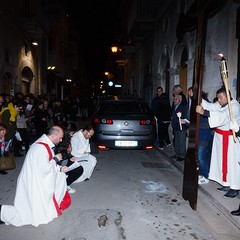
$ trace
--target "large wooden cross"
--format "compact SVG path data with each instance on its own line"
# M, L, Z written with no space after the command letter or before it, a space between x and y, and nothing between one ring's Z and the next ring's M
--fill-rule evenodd
M182 195L184 199L189 201L189 203L193 210L197 210L198 184L199 167L198 156L198 137L200 117L195 111L196 106L201 103L202 95L202 85L204 73L204 64L205 50L206 36L207 24L208 18L214 16L223 6L228 0L196 0L187 13L182 19L186 24L185 32L188 31L192 31L194 27L196 29L195 52L195 57L193 79L193 90L194 94L192 100L190 112L190 121L189 138L189 142L187 152L185 159L184 166L183 186ZM183 29L184 32L184 23L179 23L178 32L181 33L181 26ZM188 23L193 23L192 25Z

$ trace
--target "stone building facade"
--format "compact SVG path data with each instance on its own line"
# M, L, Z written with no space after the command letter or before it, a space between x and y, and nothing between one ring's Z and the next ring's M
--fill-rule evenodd
M126 44L123 51L127 58L125 66L125 87L130 88L123 91L131 91L136 90L138 95L142 97L149 103L155 95L156 86L162 86L167 93L172 97L172 89L175 84L180 84L186 94L188 88L194 84L194 73L199 60L198 51L201 44L204 49L202 59L202 64L200 73L202 78L202 89L208 93L210 101L214 98L217 89L223 85L219 68L221 57L217 54L222 53L227 60L229 72L229 85L233 96L238 98L240 94L239 83L239 45L238 41L239 29L239 18L238 14L240 2L232 0L228 1L224 0L219 1L211 0L205 1L195 0L176 0L168 1L146 0L133 0L132 5L128 13L128 17L126 22L128 38L130 38L132 43L131 46Z
M22 92L25 94L33 93L35 96L47 93L55 94L58 98L62 98L67 94L72 94L71 89L75 94L77 88L74 82L69 83L69 79L73 80L74 76L72 66L76 67L77 63L71 59L79 59L75 56L77 53L76 44L72 41L69 45L69 26L64 6L61 0L46 1L34 0L10 0L1 2L0 11L0 93L4 93L13 95L17 92ZM71 66L65 63L72 63ZM32 45L36 43L39 45ZM73 45L74 51L72 49Z

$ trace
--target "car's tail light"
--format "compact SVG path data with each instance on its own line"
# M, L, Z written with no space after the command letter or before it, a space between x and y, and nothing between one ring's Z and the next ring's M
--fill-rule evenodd
M98 145L98 149L103 150L108 150L110 148L108 148L104 145Z
M97 124L113 124L113 120L112 119L100 118L94 118L94 123Z
M141 119L140 121L140 125L156 125L156 120L154 119Z
M148 150L153 149L153 146L146 146L146 150Z

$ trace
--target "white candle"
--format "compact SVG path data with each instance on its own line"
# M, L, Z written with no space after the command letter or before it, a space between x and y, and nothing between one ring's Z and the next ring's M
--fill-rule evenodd
M182 125L181 118L182 114L183 113L179 112L177 114L179 120L180 130L182 130Z

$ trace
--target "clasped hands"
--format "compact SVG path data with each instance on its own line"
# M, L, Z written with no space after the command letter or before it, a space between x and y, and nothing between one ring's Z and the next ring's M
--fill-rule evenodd
M197 105L196 108L196 113L198 113L202 115L204 114L204 109L201 105Z

